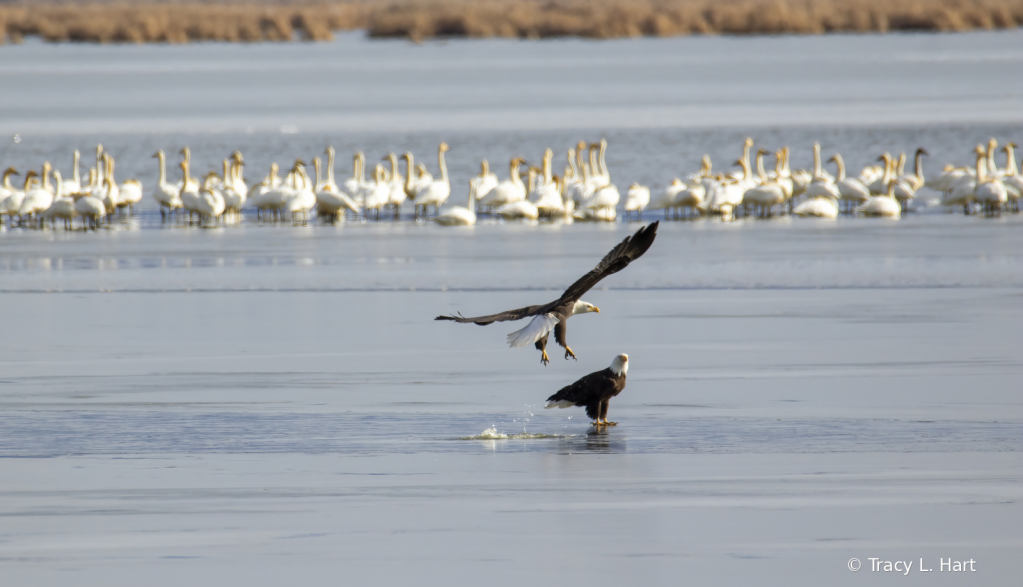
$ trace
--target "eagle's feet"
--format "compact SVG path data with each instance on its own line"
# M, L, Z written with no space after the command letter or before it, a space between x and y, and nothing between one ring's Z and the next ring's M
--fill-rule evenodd
M616 422L606 421L605 419L604 425L609 426L616 426L619 424Z
M541 360L542 364L546 366L549 362L549 357L545 350L542 350L542 355Z
M613 422L604 420L606 421L594 421L590 423L592 424L590 425L599 427L608 426L617 426L618 424L617 422Z
M571 357L572 359L577 360L577 358L573 351L572 352L571 348L566 346L565 359L566 360L567 360Z

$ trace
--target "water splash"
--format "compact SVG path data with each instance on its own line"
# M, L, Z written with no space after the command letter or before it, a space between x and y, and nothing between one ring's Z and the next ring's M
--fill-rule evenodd
M495 426L486 429L478 435L457 438L460 440L512 440L535 439L560 438L567 438L574 435L565 435L542 433L530 433L526 432L513 434L509 434L498 432Z

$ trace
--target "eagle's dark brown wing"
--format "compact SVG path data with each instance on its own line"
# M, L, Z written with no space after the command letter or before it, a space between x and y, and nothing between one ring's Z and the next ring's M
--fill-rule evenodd
M507 321L512 321L549 312L554 307L553 303L542 305L537 305L506 311L491 315L475 317L466 317L459 315L438 316L434 320L449 320L461 323L474 323L480 325L486 325L494 322Z
M434 320L449 320L461 323L474 323L480 325L486 325L494 322L519 320L526 317L539 315L558 310L557 314L563 320L571 315L571 305L603 278L624 269L633 260L643 255L650 247L655 238L659 220L639 230L636 234L626 238L607 254L595 268L571 285L558 300L542 305L535 305L506 311L491 315L474 317L466 317L459 315L438 316Z
M598 263L596 267L571 285L553 305L555 306L579 300L585 293L605 277L620 271L629 265L632 261L641 256L649 249L655 238L659 220L638 230L633 236L627 237L615 247Z

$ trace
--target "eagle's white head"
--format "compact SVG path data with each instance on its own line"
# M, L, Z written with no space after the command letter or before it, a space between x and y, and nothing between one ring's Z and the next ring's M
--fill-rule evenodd
M584 313L594 312L598 313L600 312L599 308L587 302L581 300L575 301L572 311L572 315Z
M628 368L628 355L623 353L616 356L610 365L610 369L617 375L626 375Z

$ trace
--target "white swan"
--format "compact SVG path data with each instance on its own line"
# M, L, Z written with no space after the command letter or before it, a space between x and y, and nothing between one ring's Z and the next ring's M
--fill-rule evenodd
M366 183L364 176L364 155L360 152L356 152L353 156L353 168L351 177L344 182L344 191L352 197L357 202L361 202L365 192L364 187Z
M676 196L688 186L679 178L674 178L670 184L655 198L648 204L647 208L651 210L665 210L665 219L667 219L670 211L674 207Z
M988 154L980 144L975 148L976 158L976 167L977 179L974 194L974 199L989 216L999 212L1008 199L1007 191L1002 183L993 177L989 177L988 160Z
M366 212L373 209L376 213L376 220L379 220L380 213L380 209L388 204L391 190L390 185L385 179L385 174L382 164L377 164L374 170L374 177L375 181L364 199L363 208Z
M895 182L893 180L889 185L886 195L876 195L872 196L861 206L856 210L859 214L872 217L882 217L897 218L901 217L902 207L896 199L894 193ZM889 156L886 167L887 165L888 169L885 173L890 175L891 161Z
M496 208L515 201L525 200L526 196L526 189L520 176L520 167L526 162L521 158L516 157L511 159L509 169L510 176L509 179L501 182L485 197L479 199L478 205L486 207Z
M190 177L190 163L188 158L178 164L182 171L181 188L179 192L179 197L182 203L182 208L189 213L189 223L191 221L193 214L200 214L200 222L201 220L201 211L199 201L199 188L197 182Z
M118 196L117 207L122 208L127 207L131 216L134 212L133 209L134 205L140 202L143 197L143 187L141 181L136 178L132 178L127 180L120 185L118 191ZM112 180L114 177L114 159L109 156L109 174Z
M42 183L35 187L27 188L24 199L18 212L21 217L27 216L33 220L37 220L40 214L50 207L53 201L54 197L49 185L48 180L49 173L51 168L48 162L44 162L43 168ZM28 174L25 179L28 180L29 176Z
M539 198L534 202L540 216L548 217L563 216L570 214L573 210L573 206L571 200L567 200L563 193L563 181L557 176L552 176L551 181L538 190L539 194Z
M200 226L206 226L212 220L215 224L224 213L225 207L223 196L215 186L220 178L215 172L210 171L207 175L202 186L199 191L196 201L196 210L200 217Z
M162 150L158 150L152 157L158 159L159 172L158 181L153 193L153 198L159 203L161 216L164 219L167 213L180 209L182 205L180 197L180 185L172 184L167 181L166 170L166 158L165 154Z
M257 220L263 220L264 216L272 211L268 203L267 194L275 190L281 184L278 175L279 168L278 163L271 163L270 169L266 177L261 181L250 188L248 200L257 211Z
M320 181L320 159L315 157L314 162L317 186L315 195L317 208L320 215L336 220L344 217L345 211L351 211L357 215L361 210L361 206L354 199L344 192L333 182L333 179L329 173L327 180L322 183Z
M231 160L223 160L224 173L223 186L221 192L225 207L225 219L229 214L232 221L237 222L240 217L240 213L247 200L248 194L248 189L242 177L242 168L244 164L240 159L240 154L236 151Z
M405 177L400 174L398 167L398 159L395 153L391 152L383 160L390 161L391 165L390 175L387 180L389 185L389 190L388 205L393 208L395 221L399 218L401 206L407 198L405 191ZM409 170L411 174L411 167Z
M584 209L613 209L617 206L621 199L620 193L614 184L606 183L595 189L593 194L585 201L582 207Z
M469 193L466 207L456 206L449 207L432 219L437 223L443 226L463 226L474 225L477 219L475 213L475 209L477 197L475 192L479 183L478 178L474 178L469 181Z
M94 196L92 191L85 191L75 200L75 211L83 218L83 229L93 228L97 228L101 217L106 214L106 209L101 199ZM94 170L91 174L94 180L98 175ZM108 178L107 183L112 183Z
M836 218L839 212L838 201L841 196L839 189L829 174L825 175L821 168L819 144L815 143L814 155L814 175L812 180L806 187L805 192L807 199L793 208L792 213L800 217L811 217Z
M308 213L317 203L317 199L312 182L304 170L304 162L297 161L293 170L296 178L296 188L293 194L289 197L285 203L285 210L291 215L292 223L294 224L298 223L298 216L301 215L303 224L308 223Z
M746 190L743 194L742 202L744 206L749 205L754 207L760 217L766 217L771 215L773 206L783 203L786 199L785 193L781 186L775 181L770 180L766 175L763 163L763 156L769 152L763 149L758 149L756 160L759 180L759 184Z
M17 213L20 207L24 197L24 190L20 190L12 185L10 179L12 175L20 175L14 167L8 167L4 172L2 182L0 186L0 220L4 214L8 215L9 221L13 226L13 215Z
M626 214L626 220L629 220L631 212L636 212L639 219L642 220L642 213L650 201L650 191L648 187L641 185L637 183L633 183L628 190L624 207Z
M492 173L489 168L489 163L485 158L481 162L481 173L474 179L475 183L475 192L477 199L482 198L491 192L499 183L496 174Z
M1015 212L1019 212L1019 200L1023 192L1023 178L1019 174L1018 168L1014 156L1014 150L1017 146L1014 142L1009 142L1003 148L1007 158L1006 172L1002 179L1002 183L1007 187L1007 194L1011 208Z
M55 227L57 219L63 220L65 229L73 228L73 219L79 215L75 208L75 203L72 197L63 195L58 195L54 199L51 205L42 213L42 218L51 220L51 226ZM55 182L55 192L58 194L63 194L63 182L61 174L58 170L53 170L53 174Z
M419 215L419 209L422 208L424 216L429 205L434 205L436 214L438 207L447 200L450 195L451 189L444 154L449 148L446 142L442 142L438 147L438 163L440 170L441 178L418 190L414 200L417 218Z
M870 196L870 192L865 185L856 178L847 177L844 162L840 154L836 153L828 161L836 164L837 170L835 185L838 190L840 199L847 207L847 209L854 208L867 201Z
M80 153L76 148L73 153L73 165L72 178L61 181L62 188L55 194L58 196L67 196L81 192L80 161Z

